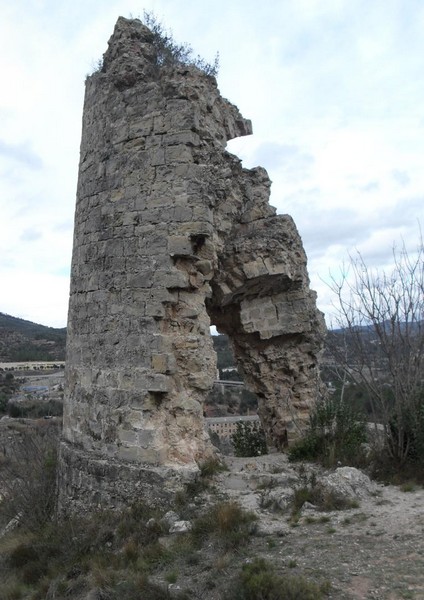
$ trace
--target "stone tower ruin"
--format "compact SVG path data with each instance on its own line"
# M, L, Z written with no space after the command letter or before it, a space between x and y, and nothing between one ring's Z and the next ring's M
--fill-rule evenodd
M315 293L310 290L303 247L292 219L269 206L270 181L264 168L244 169L239 159L225 150L227 140L252 133L250 121L243 118L236 107L221 97L215 79L193 66L159 65L152 32L138 20L118 19L100 70L87 78L83 120L69 307L64 425L60 459L60 503L81 507L122 504L138 494L152 499L166 493L180 478L197 470L198 463L214 453L203 423L203 402L216 377L216 359L210 334L211 323L229 336L247 384L259 397L259 413L269 442L280 449L303 427L319 385L317 362L324 330L322 314L316 308Z

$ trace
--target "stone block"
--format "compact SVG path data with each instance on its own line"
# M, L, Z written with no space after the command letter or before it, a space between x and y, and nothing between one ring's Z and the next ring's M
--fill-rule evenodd
M138 443L138 434L136 431L132 430L121 430L123 429L119 430L118 435L120 442L124 444L126 447L131 446L137 445Z
M135 446L125 446L121 445L118 450L118 458L127 462L135 463L140 461L140 457L141 453L139 448Z
M169 377L167 375L159 374L151 374L146 377L146 387L147 391L152 392L168 392L171 386Z
M165 308L163 304L159 302L148 302L146 308L146 316L150 316L156 318L164 318L166 313Z
M208 373L190 373L188 376L189 384L195 389L203 391L209 391L212 386L212 379Z
M165 148L163 147L156 147L151 151L150 156L150 164L153 166L157 166L164 165L166 164L165 155Z
M146 272L127 274L127 286L132 289L143 288L152 288L154 276L151 270Z
M153 444L155 436L155 432L152 430L147 429L143 429L138 432L138 437L137 441L139 446L144 449L149 449Z
M178 223L175 228L175 233L178 235L190 235L195 236L199 235L207 237L212 236L214 229L212 224L207 222L201 221L192 221L194 222L182 223Z
M168 369L168 355L164 354L153 354L151 358L151 366L153 370L154 371L158 373L166 373Z
M267 269L263 261L264 260L255 260L257 261L252 261L243 265L243 271L247 279L252 279L267 274Z
M185 131L180 131L172 133L166 134L164 137L164 143L169 146L176 145L181 147L188 146L200 146L200 138L198 134L190 130Z
M193 220L193 210L191 207L183 205L177 205L174 209L172 214L174 222L189 222Z
M176 269L171 271L159 271L155 273L153 283L155 285L163 287L170 289L175 288L179 288L184 289L190 287L189 277L188 273Z
M188 256L193 253L192 246L190 240L188 236L170 236L168 239L168 251L171 256Z

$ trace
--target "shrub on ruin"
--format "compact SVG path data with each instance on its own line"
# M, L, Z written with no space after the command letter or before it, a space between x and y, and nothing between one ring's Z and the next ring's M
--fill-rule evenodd
M194 66L210 76L216 76L219 68L219 54L217 53L213 63L208 62L198 55L196 56L191 46L187 43L180 44L176 42L171 31L167 30L152 12L144 11L142 22L149 28L153 35L153 44L157 53L157 61L159 66L172 66L177 65L190 66Z
M231 435L231 440L234 450L235 455L239 457L251 457L264 455L268 453L265 434L259 423L248 421L241 421L237 424L236 431Z

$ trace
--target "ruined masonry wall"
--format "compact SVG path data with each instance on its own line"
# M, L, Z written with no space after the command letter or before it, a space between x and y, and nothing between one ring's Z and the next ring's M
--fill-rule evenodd
M159 67L150 31L138 21L119 18L100 71L87 78L84 108L75 226L68 325L64 427L60 464L61 505L86 506L102 504L117 505L139 495L156 499L197 469L197 463L213 453L203 426L203 402L216 374L216 361L209 332L211 321L232 338L237 357L253 390L258 392L269 441L279 442L271 427L289 430L296 412L303 420L313 399L322 320L308 286L305 256L295 226L288 216L277 216L268 203L270 181L264 169L243 170L238 159L224 151L228 139L251 133L251 126L230 103L220 96L215 80L193 67ZM289 413L280 399L291 402Z

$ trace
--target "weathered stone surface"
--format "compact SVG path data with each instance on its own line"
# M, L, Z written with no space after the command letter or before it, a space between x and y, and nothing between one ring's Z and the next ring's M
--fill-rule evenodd
M269 204L270 181L264 168L243 169L239 159L224 150L228 139L251 133L251 123L240 115L238 109L220 96L215 79L190 66L159 66L150 31L138 21L119 18L101 69L86 80L69 309L64 426L60 474L62 502L107 503L107 496L123 501L136 495L155 496L154 488L168 468L182 476L194 473L197 463L213 453L203 426L203 401L215 378L216 362L209 330L211 323L229 335L248 383L260 398L260 410L269 442L281 447L304 422L318 387L317 361L323 329L322 315L316 310L314 293L310 291L302 243L291 217L278 215Z
M341 467L323 478L320 484L324 490L336 493L337 495L347 499L361 499L371 495L375 494L378 488L377 484L371 480L364 472L352 467Z

